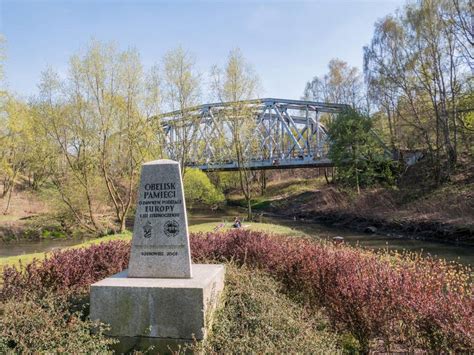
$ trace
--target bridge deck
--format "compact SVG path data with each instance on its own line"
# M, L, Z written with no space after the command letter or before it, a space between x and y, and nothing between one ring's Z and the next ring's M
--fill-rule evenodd
M255 170L289 169L300 168L330 167L333 165L330 159L325 158L317 159L316 160L310 157L293 159L270 159L252 160L244 164L244 169ZM203 171L209 172L214 171L238 171L239 169L238 163L234 161L229 161L229 162L210 164L187 164L188 167L193 168L197 168Z

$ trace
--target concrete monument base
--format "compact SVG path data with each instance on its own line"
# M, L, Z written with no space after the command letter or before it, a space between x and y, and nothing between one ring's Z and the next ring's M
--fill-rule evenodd
M122 272L91 285L90 304L90 320L98 320L111 326L109 335L117 337L143 337L148 339L165 340L175 339L180 341L205 339L206 329L211 321L213 311L217 304L224 286L225 265L205 264L193 264L193 277L189 279L163 278L133 278L127 277L128 269Z

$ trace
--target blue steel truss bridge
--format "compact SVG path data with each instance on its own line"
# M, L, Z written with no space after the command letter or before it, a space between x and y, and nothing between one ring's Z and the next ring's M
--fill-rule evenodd
M166 113L160 116L164 135L166 153L171 159L180 160L185 157L186 166L199 168L204 171L233 171L242 168L254 170L261 169L280 169L333 166L327 155L329 148L329 137L322 121L326 120L348 108L348 105L316 102L310 101L265 98L261 99L236 102L206 104L185 110ZM239 143L236 145L236 137Z

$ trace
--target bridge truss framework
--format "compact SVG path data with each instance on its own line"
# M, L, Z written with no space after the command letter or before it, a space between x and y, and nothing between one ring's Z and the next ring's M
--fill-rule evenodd
M248 169L279 169L303 167L323 167L332 165L328 157L329 141L327 131L321 121L321 115L336 115L350 106L339 104L332 104L308 101L267 98L237 102L207 104L191 108L185 111L175 111L161 115L166 153L172 159L179 160L186 151L186 165L206 171L232 171L244 167ZM235 125L239 115L247 115L252 123L244 134ZM244 159L237 159L234 141L235 135L239 135Z

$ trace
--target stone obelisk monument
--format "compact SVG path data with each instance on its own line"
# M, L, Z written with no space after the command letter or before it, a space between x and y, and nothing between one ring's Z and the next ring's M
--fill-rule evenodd
M213 311L217 304L223 287L225 270L223 265L207 264L191 264L191 257L186 210L180 167L178 162L170 160L158 160L143 164L137 202L129 265L127 270L91 285L91 319L110 324L111 328L109 334L120 338L123 351L150 345L169 345L170 340L177 342L203 339Z
M142 169L137 208L136 210L128 277L191 278L192 274L186 210L182 180L178 162L170 160L160 160L143 164Z

